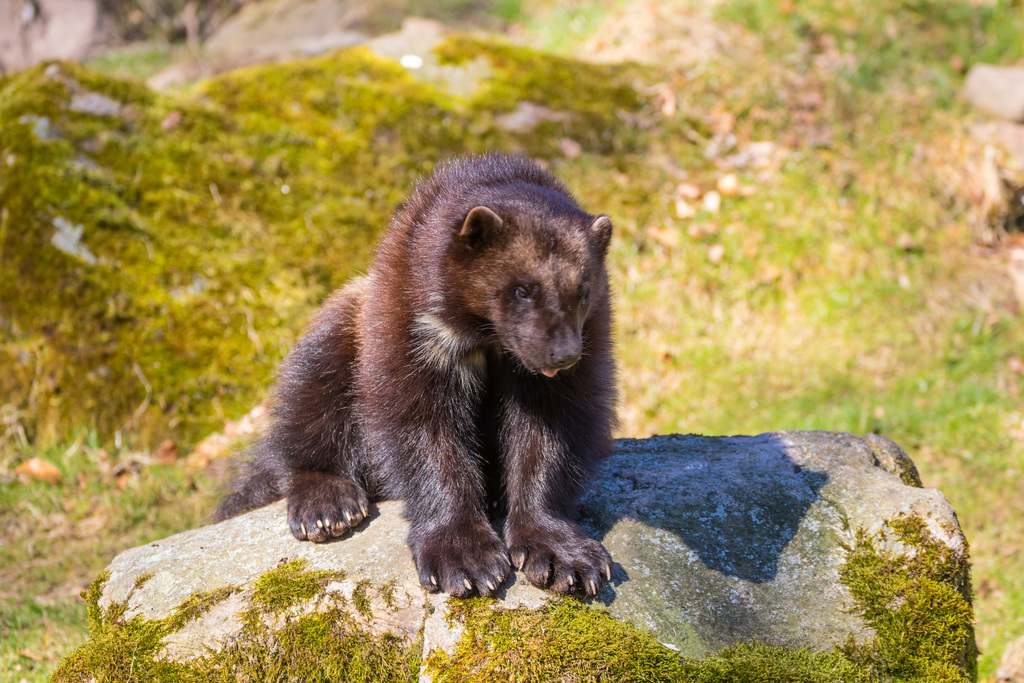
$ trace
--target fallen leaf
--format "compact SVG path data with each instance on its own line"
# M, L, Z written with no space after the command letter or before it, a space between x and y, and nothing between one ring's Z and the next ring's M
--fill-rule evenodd
M718 230L718 224L714 222L709 222L707 223L694 223L689 226L688 231L689 236L693 238L700 238L715 234Z
M708 123L713 133L717 135L727 135L732 132L736 121L736 115L729 111L719 110L714 112L710 115Z
M694 217L698 211L693 207L683 198L677 198L675 204L676 213L679 219L688 219Z
M693 183L685 182L679 184L676 189L676 194L681 197L686 199L693 200L698 199L702 193L699 187Z
M666 85L661 85L658 90L653 99L654 104L664 118L670 118L675 115L677 108L676 94Z
M182 119L182 114L178 111L170 111L161 122L161 127L164 132L169 132L178 126Z
M1010 371L1015 373L1024 375L1024 361L1021 360L1021 358L1015 356L1010 358L1008 362L1008 366Z
M737 176L731 172L720 177L716 184L717 190L722 196L733 197L740 195L740 185Z
M769 284L780 279L782 275L782 269L777 266L767 266L761 273L758 280L763 284Z
M714 244L709 246L707 252L709 260L714 264L719 264L722 260L724 256L725 250L724 246L720 244Z
M177 446L173 440L167 439L161 443L154 454L154 460L160 464L173 464L177 459L178 455Z
M51 463L40 458L35 457L18 465L14 470L15 473L35 480L42 481L51 484L56 484L62 481L62 476L59 470Z
M224 436L218 433L210 436L199 443L190 455L190 461L194 464L200 467L206 467L210 462L219 458L226 454L230 448L229 440Z
M658 243L665 247L672 248L678 247L679 243L679 235L678 231L670 227L662 226L651 226L644 231Z
M578 158L582 153L582 146L576 141L570 138L562 138L559 142L559 148L563 155L571 159Z

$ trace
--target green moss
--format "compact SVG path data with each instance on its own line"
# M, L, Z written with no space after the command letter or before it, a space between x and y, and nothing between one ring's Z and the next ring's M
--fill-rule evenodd
M367 618L372 617L372 611L370 603L369 591L371 584L368 580L364 579L359 581L353 591L352 598L353 603L357 611L363 616Z
M397 586L397 579L392 579L378 587L378 594L388 609L393 610L397 610L397 604L395 598L395 594Z
M226 649L183 663L160 660L164 638L205 613L208 609L238 590L232 586L191 595L163 619L149 620L136 616L126 620L127 599L103 609L98 602L109 576L105 572L83 593L90 616L91 639L60 663L52 678L54 682L90 680L111 681L155 680L173 682L208 681L297 681L410 682L417 678L422 641L409 642L393 634L373 635L337 602L318 612L301 616L286 616L270 628L265 616L276 616L299 601L324 597L324 585L335 573L307 571L295 560L264 574L254 585L252 617L243 619L243 628Z
M469 100L469 106L478 112L509 113L524 101L541 104L566 118L559 120L544 121L515 143L530 154L545 156L557 154L559 140L564 137L574 138L587 152L619 155L637 151L645 137L638 123L646 104L633 85L641 82L646 73L636 65L589 65L583 69L578 61L484 38L455 35L435 49L443 63L461 65L484 59L495 71ZM500 147L509 145L495 130L485 131L491 143Z
M511 610L493 607L494 601L488 598L449 602L449 618L464 624L466 631L451 655L439 649L431 654L426 663L438 682L488 681L503 679L536 682L558 680L597 681L681 680L685 671L683 660L676 654L663 646L650 634L618 621L601 609L587 607L571 600L556 600L537 610Z
M189 675L188 667L174 662L158 661L156 655L162 647L162 639L173 630L171 623L173 616L162 620L148 620L137 616L125 619L127 600L112 604L105 608L100 607L99 599L110 574L103 572L83 594L90 619L91 641L77 649L61 662L52 677L53 681L81 681L96 680L101 682L140 680L179 681L197 681L202 679Z
M254 583L252 601L256 608L264 613L277 614L299 603L307 601L320 594L330 581L343 579L344 573L324 570L307 571L305 560L297 559L287 562L264 574Z
M168 621L168 625L172 631L178 630L187 623L198 618L207 612L214 606L238 591L238 587L226 586L194 594L184 601L174 609Z
M263 681L267 680L324 682L349 681L370 683L396 681L410 682L415 680L419 670L419 657L422 647L422 641L408 642L392 634L375 635L359 625L343 610L328 610L288 620L283 627L273 631L259 625L245 632L241 641L222 653L208 657L195 668L208 670L211 680Z
M972 680L976 677L976 651L974 647L967 557L931 536L920 517L900 517L875 537L858 531L841 573L864 619L876 636L863 644L851 643L827 652L785 649L755 642L737 644L704 658L684 657L662 646L651 634L615 620L607 611L562 598L534 611L497 609L493 600L483 599L450 602L449 620L463 625L466 631L452 654L437 650L426 660L437 681L456 682L485 681L507 678L518 681L572 680L577 681L777 681L824 682L837 681L908 681L935 683ZM885 549L892 540L901 544L899 552Z
M467 631L451 655L436 649L426 661L438 683L508 680L539 683L553 680L596 681L774 681L872 681L867 671L837 652L820 653L771 647L759 643L737 644L706 658L685 658L662 645L651 634L614 619L606 610L587 606L573 600L563 599L551 602L537 611L495 609L491 600L479 599L451 603L449 618L464 625Z
M851 646L848 651L851 657L898 680L959 681L976 678L977 651L975 647L967 549L959 553L931 535L921 518L906 516L893 521L874 538L861 531L857 534L841 574L858 605L859 612L876 633L876 640L868 646ZM895 553L889 548L894 541L910 551Z
M303 321L329 291L366 265L372 243L417 177L448 156L491 149L524 150L540 156L558 155L557 138L569 134L594 151L636 147L636 127L622 125L621 112L636 112L641 104L625 69L577 63L479 39L454 37L442 46L450 58L490 55L498 73L482 96L465 101L414 78L399 65L359 47L304 61L255 67L221 75L180 94L157 94L139 83L105 76L76 64L44 64L6 78L0 85L0 362L0 387L33 444L44 445L86 425L105 440L118 433L145 447L170 436L189 442L216 430L226 418L246 412L266 390L273 369L302 329ZM494 117L525 98L571 113L571 119L522 136L497 128ZM105 113L74 111L75 97L93 93L120 105ZM61 232L78 246L57 248L52 240ZM573 97L564 86L569 83L586 85Z
M137 577L133 585L134 589L138 590L142 588L148 581L152 579L154 575L151 573L144 573Z
M737 644L705 657L684 657L659 643L654 635L613 618L606 609L559 598L536 610L502 609L493 599L479 598L448 602L448 621L463 626L464 634L451 654L436 649L425 662L439 683L507 679L519 681L695 681L706 683L733 681L856 682L906 681L937 683L968 681L976 677L967 553L954 550L931 535L922 519L904 515L876 534L856 533L841 572L860 613L876 635L864 643L851 642L828 652L786 649L755 642ZM136 658L139 675L174 681L207 680L412 681L418 672L421 642L410 643L393 635L372 635L341 599L325 593L327 582L340 576L332 572L308 570L296 559L264 574L253 584L252 608L245 613L243 630L227 649L183 665L156 660L164 638L236 591L230 586L189 597L163 620L126 619L126 600L101 609L99 599L109 575L103 574L84 592L93 638L64 661L53 677L55 681L79 680L83 672L97 672L100 681L134 680L124 666L125 657ZM361 580L353 592L352 604L360 616L370 618L370 581ZM318 612L298 615L287 614L290 607L317 599ZM394 583L375 589L388 605L394 606Z

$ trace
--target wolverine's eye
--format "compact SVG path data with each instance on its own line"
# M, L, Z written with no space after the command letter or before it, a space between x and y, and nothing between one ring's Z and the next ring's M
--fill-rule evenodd
M527 302L533 302L533 297L528 288L524 286L517 286L514 291L516 298L522 301Z

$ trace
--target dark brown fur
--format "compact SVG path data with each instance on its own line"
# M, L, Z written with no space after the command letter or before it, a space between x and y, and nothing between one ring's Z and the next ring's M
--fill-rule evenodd
M462 159L443 165L419 186L393 219L368 275L341 289L326 302L284 364L278 380L272 425L258 445L246 479L220 506L222 519L287 496L290 529L297 538L319 541L342 534L365 519L371 500L402 498L411 527L409 542L423 586L457 595L493 594L508 576L511 560L533 584L560 592L598 593L610 571L610 555L571 519L582 487L612 446L614 382L609 291L604 262L612 228L608 218L583 212L558 180L523 158L494 155ZM503 538L495 532L487 514L505 515Z

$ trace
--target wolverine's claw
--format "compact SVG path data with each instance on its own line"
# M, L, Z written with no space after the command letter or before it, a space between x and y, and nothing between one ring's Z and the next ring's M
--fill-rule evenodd
M522 570L526 560L526 552L518 551L512 555L512 561L518 570Z
M468 590L472 590L472 583L469 578L465 578L464 581L465 588Z
M612 576L612 568L610 564L606 565L605 564L604 572L607 580L611 582Z

